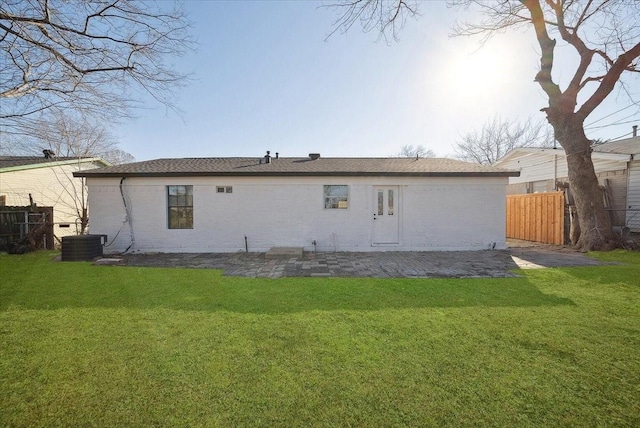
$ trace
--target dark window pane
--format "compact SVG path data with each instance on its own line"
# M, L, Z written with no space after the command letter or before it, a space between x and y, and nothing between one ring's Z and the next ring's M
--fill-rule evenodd
M193 227L193 209L191 208L184 208L183 216L184 222L184 228L187 228L192 229Z
M176 229L174 228L179 228L179 217L178 208L170 208L169 211L169 228Z
M193 186L167 186L168 196L168 227L171 229L189 229L193 228Z

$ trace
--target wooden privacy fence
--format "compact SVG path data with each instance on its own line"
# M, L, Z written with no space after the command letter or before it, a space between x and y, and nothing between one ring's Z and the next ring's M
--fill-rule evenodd
M0 207L0 251L6 251L11 248L13 244L18 244L25 240L36 249L54 249L53 216L53 207L40 207L33 205L24 207L4 206Z
M564 221L565 217L564 192L552 192L550 193L543 193L512 195L507 195L507 211L506 216L507 220L506 231L507 238L517 239L552 244L561 245L565 243Z

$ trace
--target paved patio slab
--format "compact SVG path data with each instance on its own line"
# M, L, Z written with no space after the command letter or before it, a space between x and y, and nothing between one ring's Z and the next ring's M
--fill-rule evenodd
M257 277L277 278L284 277L369 277L392 278L513 277L518 275L513 270L520 269L606 265L583 254L564 247L521 247L493 251L419 252L336 252L320 253L306 252L289 256L284 255L273 259L267 258L265 253L237 253L227 254L213 253L187 254L183 253L127 254L122 256L122 265L135 266L222 269L227 276Z

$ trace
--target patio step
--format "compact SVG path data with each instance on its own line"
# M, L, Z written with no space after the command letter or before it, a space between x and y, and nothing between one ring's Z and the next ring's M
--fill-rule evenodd
M273 247L268 251L266 252L265 257L267 259L297 258L301 258L303 254L303 247Z

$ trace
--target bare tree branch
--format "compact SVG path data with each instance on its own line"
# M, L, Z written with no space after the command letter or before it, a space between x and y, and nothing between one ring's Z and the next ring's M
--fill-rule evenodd
M621 76L624 71L628 71L629 66L633 64L633 60L640 57L640 42L626 52L620 55L606 74L600 80L600 84L596 90L583 104L576 114L583 120L596 109L613 90L615 86L619 81Z
M436 156L433 150L427 148L422 145L416 145L418 146L410 145L405 145L401 147L400 152L395 155L396 157L421 158L432 158Z
M396 40L398 39L398 32L404 25L406 18L418 15L417 0L338 0L333 2L325 4L323 7L341 11L338 17L333 23L333 30L328 34L327 39L337 32L345 33L358 23L360 24L364 32L377 31L380 38L387 40L389 36Z
M492 164L512 150L519 147L552 147L554 142L552 129L545 120L536 120L529 118L523 122L503 120L498 114L485 123L480 131L472 131L460 136L460 141L454 146L454 157L458 159L486 165Z
M85 115L93 114L109 118L127 117L136 103L133 92L143 90L168 107L175 109L175 90L185 83L188 77L168 61L189 51L193 45L187 34L189 25L179 3L111 0L6 0L0 6L0 62L4 65L0 77L0 126L5 129L17 123L5 119L26 117L49 110L73 109Z
M51 150L57 157L72 158L82 158L99 157L113 164L133 162L133 156L119 149L117 141L108 129L101 123L95 121L88 117L77 116L69 112L65 113L56 112L42 119L27 119L23 118L21 127L13 128L15 132L5 134L5 138L9 140L5 147L0 147L0 154L7 155L21 155L34 156L41 155L43 150Z

